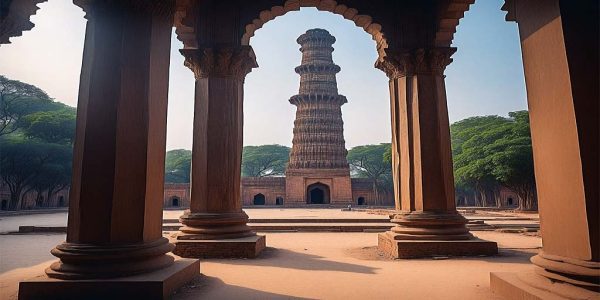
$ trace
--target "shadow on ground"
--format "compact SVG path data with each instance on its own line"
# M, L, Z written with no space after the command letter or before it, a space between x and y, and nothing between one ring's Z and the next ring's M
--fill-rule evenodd
M478 260L493 263L508 263L529 264L532 256L536 255L540 248L500 248L498 255L488 256L460 256L452 257L442 256L426 258L410 259L408 260L443 260L447 259L460 260ZM355 259L371 261L407 261L404 259L397 259L387 256L386 254L379 250L377 246L373 246L371 247L366 247L345 249L344 254Z
M172 295L172 299L225 299L223 300L232 299L282 299L305 300L311 300L312 298L295 297L290 295L279 294L261 291L259 290L232 285L225 283L221 279L201 274L198 278L179 289L176 293Z
M298 252L286 249L280 249L267 247L258 258L250 260L214 260L228 264L241 265L266 266L303 270L318 271L331 271L357 273L368 274L375 274L376 268L355 264L334 261L326 259L324 257L312 254Z

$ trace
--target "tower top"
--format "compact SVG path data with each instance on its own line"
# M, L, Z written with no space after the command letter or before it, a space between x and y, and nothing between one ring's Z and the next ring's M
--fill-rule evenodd
M298 44L302 45L308 42L309 41L322 41L326 43L330 46L336 41L335 37L330 34L327 30L319 28L314 28L316 29L311 29L307 30L304 34L300 35L296 40Z
M301 65L295 68L295 71L301 76L299 94L291 98L290 102L295 105L299 99L305 100L311 98L307 101L334 101L342 104L347 102L346 98L338 93L335 74L340 72L340 67L333 62L332 55L334 49L332 46L336 39L327 30L317 28L308 30L296 40L301 46L302 58Z

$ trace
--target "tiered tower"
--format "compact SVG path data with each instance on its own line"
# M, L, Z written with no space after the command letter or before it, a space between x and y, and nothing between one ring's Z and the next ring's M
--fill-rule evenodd
M302 59L301 65L294 69L300 76L300 86L298 94L290 98L289 102L297 107L296 118L294 122L294 131L293 144L286 176L288 177L286 187L288 202L315 204L341 204L352 203L349 169L348 163L346 158L347 152L343 135L343 124L341 106L348 101L345 96L338 94L336 75L340 70L339 66L333 63L332 55L335 38L324 29L310 29L296 40L301 45Z

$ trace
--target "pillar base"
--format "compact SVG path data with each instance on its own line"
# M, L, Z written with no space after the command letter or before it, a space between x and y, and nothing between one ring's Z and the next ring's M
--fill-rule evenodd
M193 258L256 258L266 246L266 236L255 235L253 236L230 239L193 240L178 240L174 242L175 246L174 254L184 257Z
M600 299L600 293L592 291L566 283L557 281L553 281L532 271L522 273L494 272L490 274L490 287L493 292L507 299L540 300L553 300L576 299L581 300Z
M167 299L177 289L200 274L200 268L199 261L194 259L176 258L173 264L168 267L152 272L133 276L108 279L64 280L46 277L20 282L18 298L23 300L32 299L121 299L125 298L138 299Z
M391 257L404 259L411 258L418 258L438 256L473 256L486 255L484 256L495 255L498 253L497 243L483 240L475 238L467 240L398 240L394 239L394 235L387 232L378 235L378 249Z

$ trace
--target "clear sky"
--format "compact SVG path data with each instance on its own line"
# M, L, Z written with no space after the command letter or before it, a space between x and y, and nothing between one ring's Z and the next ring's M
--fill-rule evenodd
M347 148L359 145L386 142L390 142L389 92L386 77L383 72L373 67L376 57L375 43L365 31L340 16L304 7L298 12L291 12L269 22L256 32L250 43L254 49L260 67L254 70L247 76L245 86L244 145L273 144L291 145L295 107L288 102L289 97L298 92L299 77L293 70L300 62L301 54L295 39L309 28L324 28L337 38L333 59L342 69L337 77L339 92L348 98L348 103L342 107ZM481 0L476 2L461 20L453 44L458 49L453 62L445 71L450 122L476 115L506 115L511 111L526 109L526 99L522 64L516 24L504 21L504 12L500 11L503 0ZM31 19L37 26L22 36L11 40L12 44L0 46L0 74L35 85L48 92L51 97L72 106L77 105L77 94L85 28L84 13L69 0L51 0L39 5L42 9ZM173 35L172 41L169 98L167 149L191 148L194 79L190 70L183 66L183 58L177 51L183 46Z

